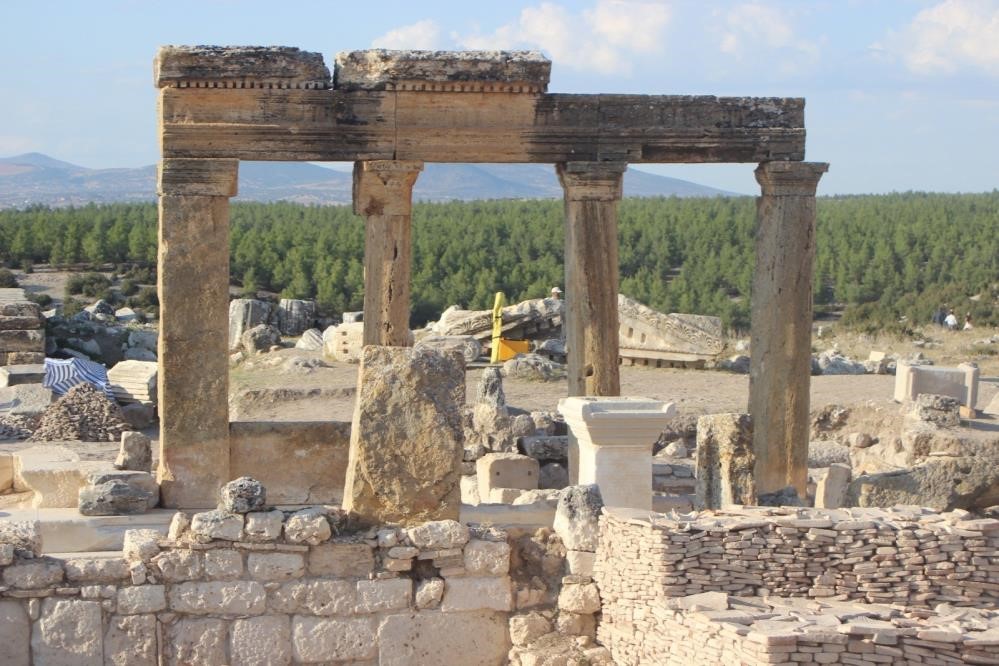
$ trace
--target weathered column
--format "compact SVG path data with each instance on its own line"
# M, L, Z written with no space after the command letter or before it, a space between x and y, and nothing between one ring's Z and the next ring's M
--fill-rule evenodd
M564 321L568 370L568 395L618 396L620 392L617 297L619 281L617 220L617 206L622 194L622 177L627 165L620 162L569 162L556 165L564 192L565 208L565 259L566 305Z
M196 508L216 506L219 486L229 481L228 354L229 223L228 198L236 194L238 161L227 159L163 159L159 172L159 221L158 288L160 310L158 387L159 391L160 451L158 472L163 506L174 508Z
M752 291L751 322L751 356L749 409L754 425L753 441L757 494L764 495L792 485L803 499L806 490L809 423L810 349L813 306L812 295L813 264L815 252L815 193L819 179L829 166L824 163L785 162L764 162L754 171L763 191L758 201L756 241L756 261Z
M412 189L424 163L420 161L377 160L355 162L353 186L354 211L366 219L363 338L364 345L409 346Z

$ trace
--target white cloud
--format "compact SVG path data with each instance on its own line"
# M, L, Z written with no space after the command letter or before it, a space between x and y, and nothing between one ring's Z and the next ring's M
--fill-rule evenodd
M507 49L528 48L541 49L560 65L577 69L592 69L605 74L630 73L635 56L662 52L664 33L671 16L668 4L662 1L646 2L631 0L597 0L593 6L580 12L572 12L563 5L547 2L523 9L517 19L487 34L451 35L460 47L474 49Z
M999 75L999 0L945 0L919 12L901 31L889 34L884 44L874 44L872 48L885 50L902 59L911 71L922 74L949 74L968 67L980 69L992 75Z
M753 51L768 50L788 50L794 52L799 61L795 63L788 62L787 66L793 68L805 62L810 62L817 59L819 52L818 45L808 40L799 38L796 34L788 13L762 2L750 2L737 5L727 12L718 11L714 14L722 19L720 31L719 48L722 53L737 58L743 58Z
M440 27L434 20L426 19L413 24L396 28L376 38L372 42L373 48L432 50L439 48L440 38Z

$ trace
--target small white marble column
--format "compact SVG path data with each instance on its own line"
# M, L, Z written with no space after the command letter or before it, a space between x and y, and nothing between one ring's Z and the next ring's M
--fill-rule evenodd
M652 447L658 436L676 412L674 404L637 397L593 397L576 396L560 399L558 410L564 417L567 425L578 443L578 484L597 484L605 506L652 510Z

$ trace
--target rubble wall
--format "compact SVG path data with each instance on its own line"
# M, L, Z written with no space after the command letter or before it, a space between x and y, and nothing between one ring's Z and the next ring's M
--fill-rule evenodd
M808 509L769 509L761 507L678 516L611 510L600 516L600 543L593 572L603 601L597 639L610 649L617 664L690 664L807 662L864 664L932 661L931 657L959 659L999 652L999 615L994 610L999 600L999 520L973 518L964 510L941 514L919 509L854 509L835 511Z

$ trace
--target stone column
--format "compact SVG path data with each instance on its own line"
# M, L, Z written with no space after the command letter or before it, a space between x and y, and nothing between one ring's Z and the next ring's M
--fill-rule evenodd
M227 159L163 159L159 172L159 217L158 288L160 311L158 385L160 425L160 451L158 472L163 506L174 508L199 508L216 506L220 486L229 481L228 355L229 197L236 195L238 161Z
M555 165L564 192L565 222L565 307L563 321L565 336L569 396L620 396L619 345L619 326L617 304L619 277L617 221L617 205L622 195L622 178L627 165L622 162L570 162ZM575 436L570 432L568 451L569 477L572 484L579 483L579 448Z
M412 188L424 163L420 161L355 161L353 185L354 212L366 219L363 338L363 345L410 346L411 213L412 209Z
M756 177L762 188L762 195L758 200L756 243L756 261L752 290L751 321L751 356L749 409L754 425L753 446L756 458L755 473L757 491L761 496L793 485L802 499L806 493L809 425L810 349L813 306L812 295L813 266L815 251L815 193L819 179L829 166L824 163L785 162L764 162L755 170Z

